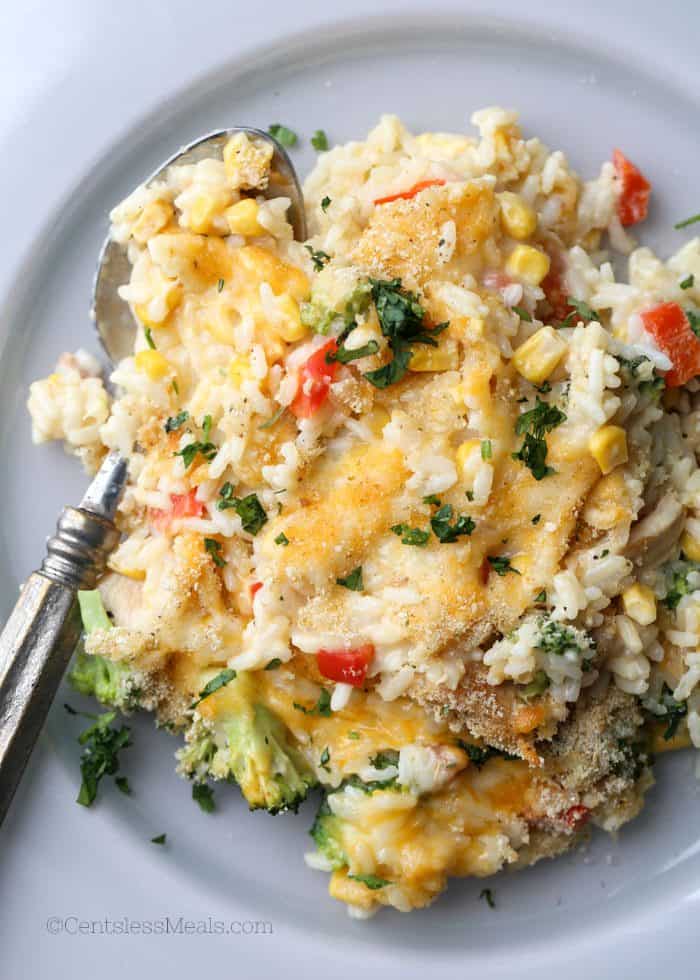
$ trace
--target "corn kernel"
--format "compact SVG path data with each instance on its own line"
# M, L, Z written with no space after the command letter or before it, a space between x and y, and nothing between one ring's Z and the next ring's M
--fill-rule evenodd
M463 479L473 479L473 467L477 461L481 460L481 441L478 439L470 439L461 444L458 448L456 454L456 461L458 469L462 475Z
M171 368L169 363L162 353L156 350L144 349L135 354L134 359L136 368L146 374L153 381L159 381L171 372Z
M146 205L132 227L132 237L141 244L145 244L151 237L161 231L172 220L174 213L171 204L165 201L155 200Z
M687 530L681 535L680 545L682 550L686 557L692 561L700 562L700 541Z
M374 905L372 893L365 885L348 877L347 872L337 870L332 873L329 884L329 895L334 898L360 908L369 909Z
M451 370L456 370L459 366L459 353L456 342L449 340L443 341L437 348L426 345L413 345L411 359L409 363L409 370L416 372L441 372Z
M537 226L537 216L535 210L517 194L509 192L502 192L498 197L500 208L500 215L501 223L505 232L512 237L519 240L524 239L532 235Z
M189 226L192 231L198 234L205 234L210 231L212 222L217 213L220 209L220 201L210 195L199 195L194 201L191 207L189 217Z
M528 245L517 245L506 261L506 270L513 276L520 279L533 286L539 285L549 272L550 264L550 259L548 255L540 250Z
M234 385L239 386L243 381L253 377L251 366L249 359L245 356L235 355L229 364L228 371L230 380Z
M567 351L567 344L556 332L551 326L545 326L537 331L518 347L514 353L512 360L514 366L521 375L533 384L540 385L551 375Z
M627 440L625 430L618 426L612 425L605 425L589 438L589 451L598 464L603 474L607 475L618 466L627 462L628 458Z
M302 323L298 304L288 293L277 298L277 304L280 314L280 318L275 324L275 329L285 342L292 343L302 339L308 334L308 328Z
M646 626L654 622L657 614L655 594L650 588L639 583L635 583L624 591L622 595L622 602L625 613L639 625Z
M253 198L244 198L228 208L224 213L231 234L236 234L246 236L257 236L265 234L265 229L258 223L259 206Z

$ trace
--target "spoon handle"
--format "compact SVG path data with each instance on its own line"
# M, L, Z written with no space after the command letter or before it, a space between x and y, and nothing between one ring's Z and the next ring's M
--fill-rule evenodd
M0 824L6 814L72 653L80 636L81 626L76 597L77 590L93 587L104 566L108 555L118 543L119 533L109 518L85 509L66 507L59 520L56 535L49 539L46 556L40 570L30 575L0 636Z

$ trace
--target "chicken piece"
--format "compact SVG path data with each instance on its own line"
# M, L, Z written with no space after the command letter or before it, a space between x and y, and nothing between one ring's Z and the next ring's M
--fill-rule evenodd
M472 181L466 184L449 184L443 187L429 188L408 200L399 200L377 207L351 256L352 261L373 276L390 279L399 276L407 289L420 289L440 267L443 274L440 246L445 222L455 222L456 242L453 260L472 256L497 228L498 209L492 188Z
M625 555L637 564L652 567L656 567L671 559L677 551L679 537L684 523L685 511L674 492L670 491L660 498L655 508L635 525L631 532Z

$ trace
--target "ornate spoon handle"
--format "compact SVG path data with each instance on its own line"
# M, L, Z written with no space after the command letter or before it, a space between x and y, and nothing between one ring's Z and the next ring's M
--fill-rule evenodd
M81 509L66 507L58 521L56 535L49 539L46 556L40 570L30 575L0 636L0 824L6 814L81 631L76 595L78 589L92 588L103 569L107 558L118 542L119 534L112 521L125 475L125 465L117 456L109 456L85 496Z

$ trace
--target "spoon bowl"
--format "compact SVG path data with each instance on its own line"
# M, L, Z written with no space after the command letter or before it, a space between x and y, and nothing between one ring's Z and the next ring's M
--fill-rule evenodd
M101 344L113 365L133 353L135 333L138 325L127 302L118 295L118 287L129 281L131 269L126 246L116 242L108 235L101 248L93 287L93 299L91 313ZM207 158L222 159L224 147L232 135L243 132L256 141L264 140L273 146L269 183L263 194L269 198L285 196L291 200L288 215L296 240L303 241L307 236L303 197L297 174L285 150L270 134L252 127L234 127L209 133L184 147L168 159L145 180L146 185L163 177L170 166L193 164Z

